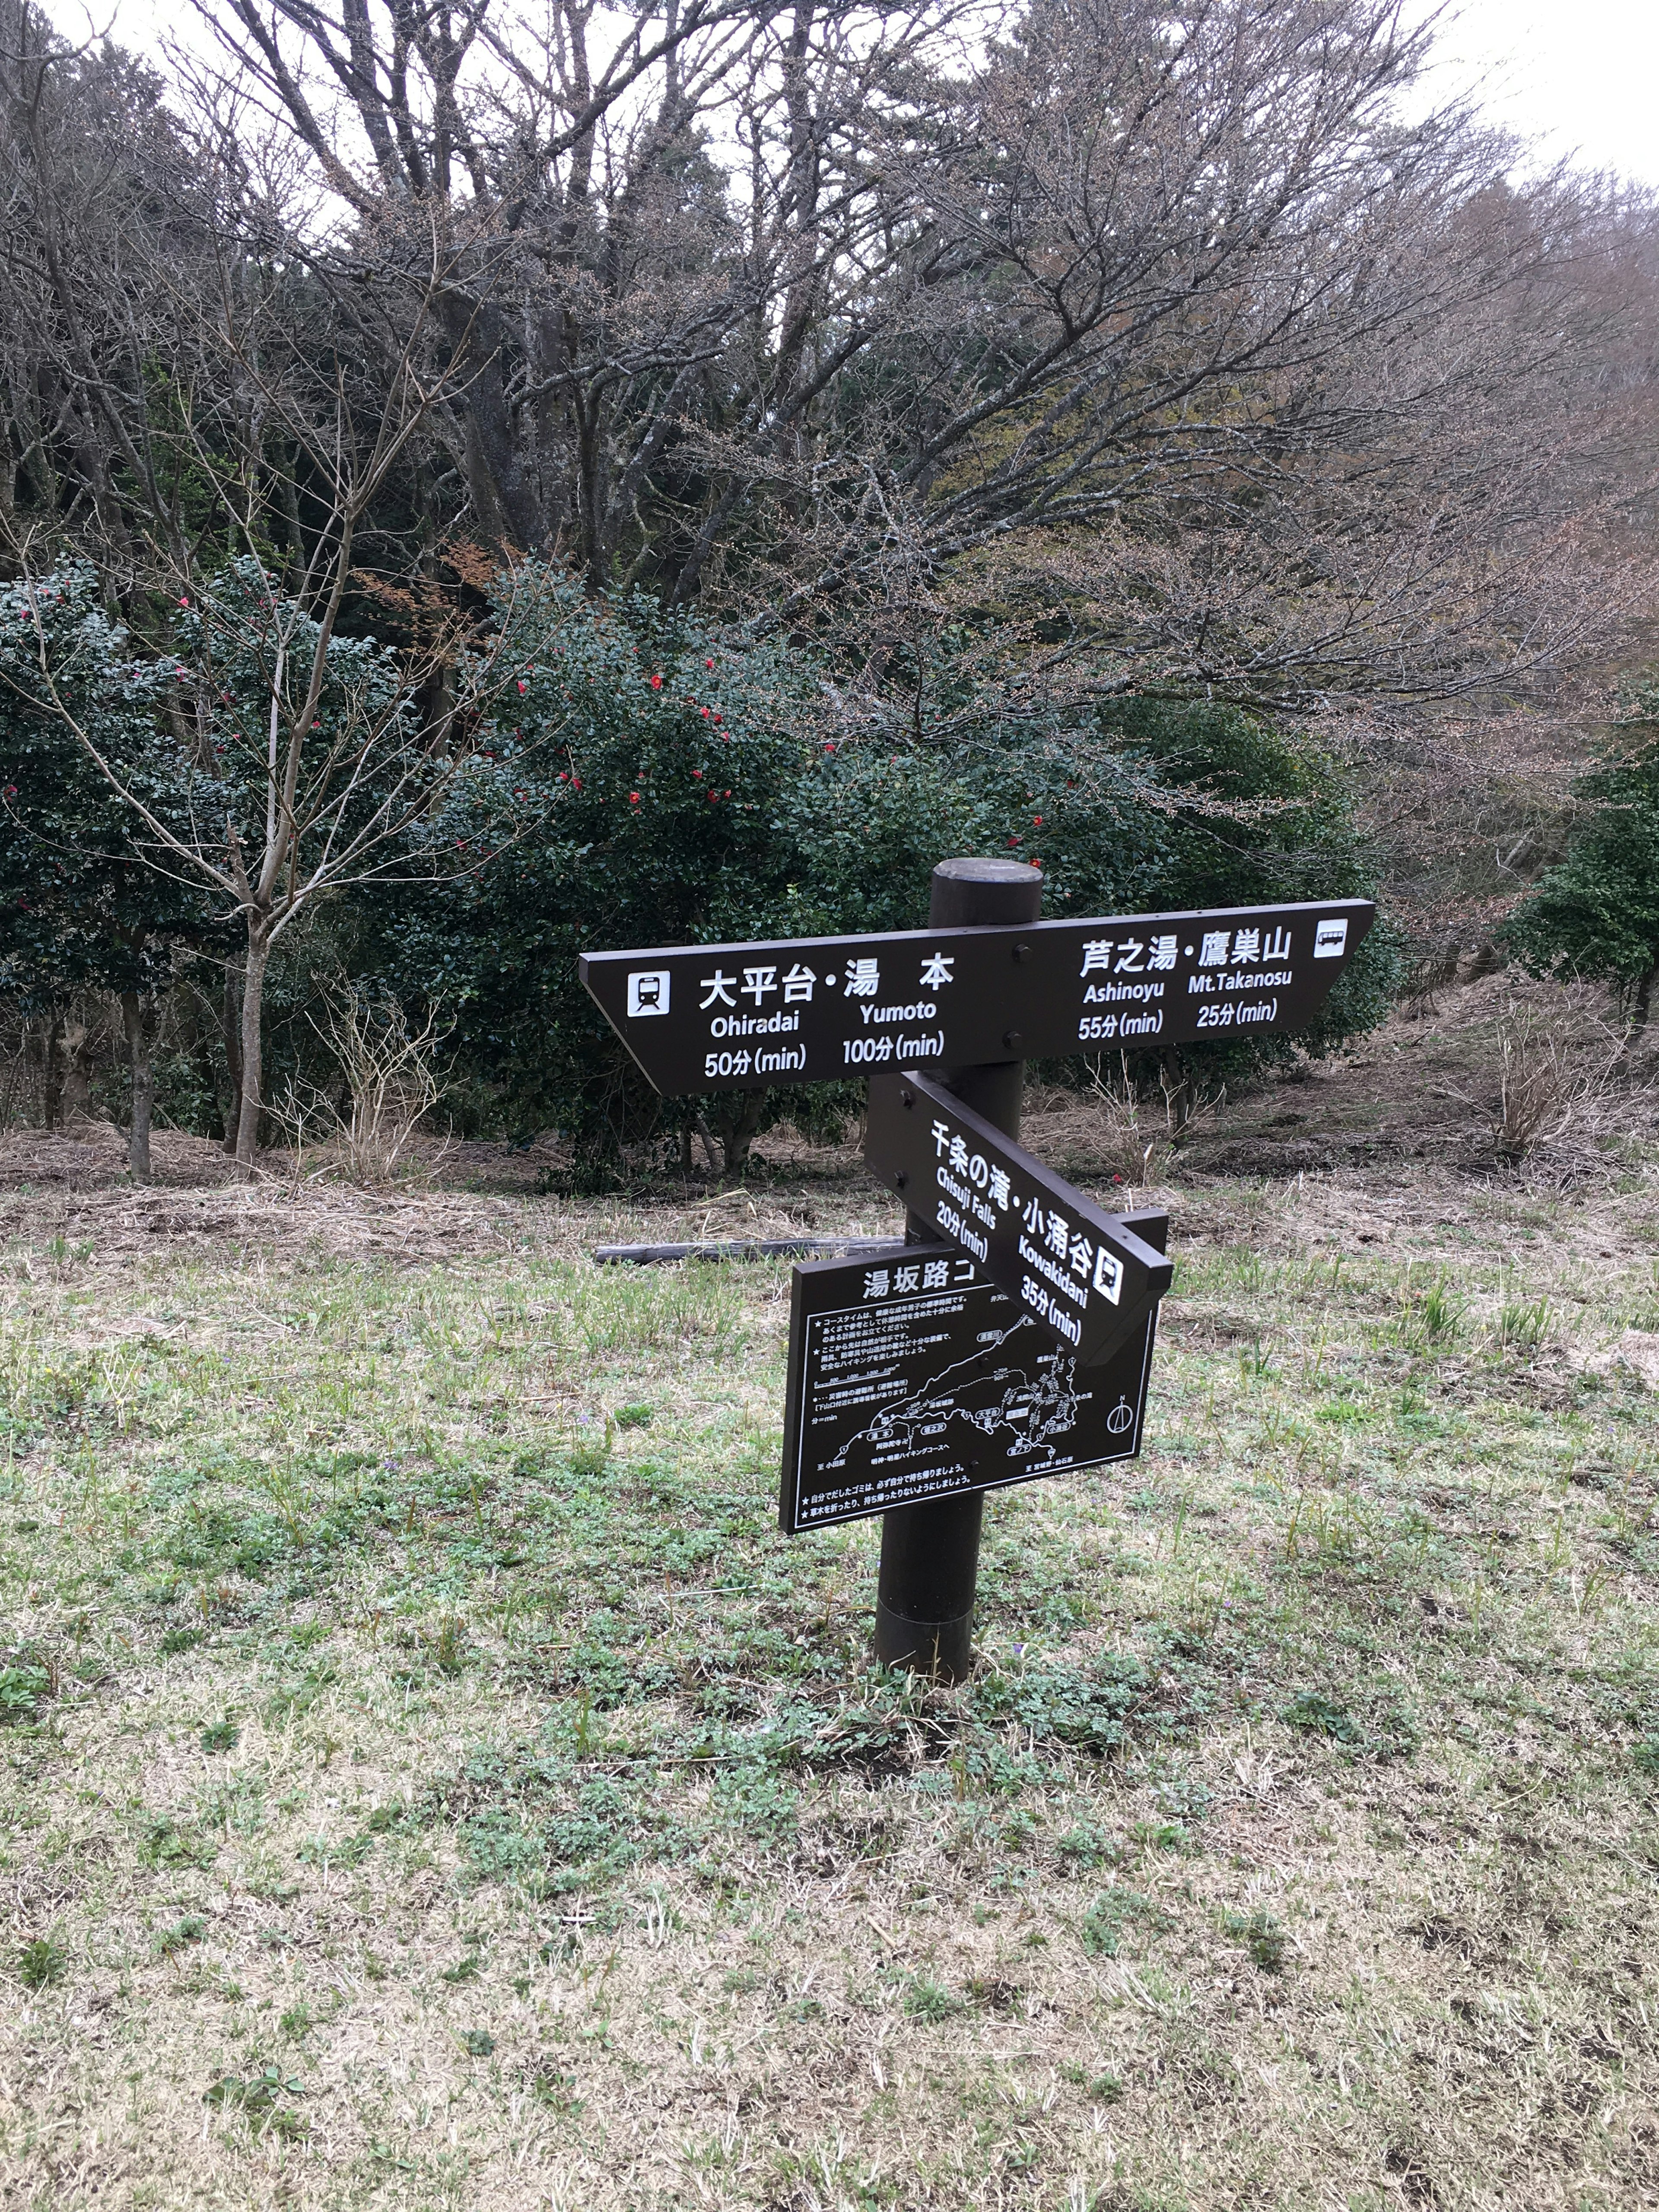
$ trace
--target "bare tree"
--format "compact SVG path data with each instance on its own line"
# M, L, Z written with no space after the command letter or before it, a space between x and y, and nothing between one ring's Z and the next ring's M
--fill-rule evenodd
M250 551L202 580L191 547L149 542L147 577L178 592L167 651L175 656L179 693L153 743L117 750L76 695L76 641L50 623L32 536L13 532L33 629L28 694L63 721L134 818L151 866L199 886L244 930L235 1157L252 1172L261 1103L263 989L272 948L320 900L364 881L447 878L479 866L504 833L489 829L441 856L430 841L433 819L477 777L482 810L497 751L479 733L511 677L512 620L486 629L447 599L410 600L411 641L401 647L342 634L340 613L358 576L355 556L364 518L434 403L417 362L425 323L418 315L388 390L374 393L368 422L338 363L307 364L269 343L270 289L242 285L240 263L224 261L221 292L196 335L204 357L217 347L246 391L242 423L225 410L182 410L179 432L230 543L261 544L271 511L304 485L307 524L295 534L286 582ZM273 439L301 464L270 469ZM156 798L157 774L173 781L168 804ZM325 378L334 385L331 414L319 405Z
M27 0L3 0L0 21L0 392L10 434L0 447L0 513L10 537L21 531L94 556L113 595L130 591L142 566L144 537L161 542L176 568L186 565L192 527L173 430L179 398L200 383L200 362L191 359L174 307L207 243L200 219L204 197L198 149L185 127L162 106L161 79L114 47L71 50Z
M700 593L760 629L841 619L881 672L965 605L1010 610L1089 663L1089 683L1213 690L1304 703L1355 687L1434 693L1513 677L1599 647L1639 586L1609 582L1622 484L1607 469L1606 412L1581 405L1601 326L1577 274L1595 195L1506 181L1511 152L1455 109L1401 121L1433 32L1405 25L1395 0L1033 0L1014 23L966 7L667 1L618 20L558 0L539 30L485 3L422 14L307 0L214 8L234 84L319 161L347 222L339 248L386 270L439 240L445 273L432 323L465 365L430 418L441 447L419 471L428 538L463 520L497 548L538 550L576 565L594 589L641 580L678 604Z

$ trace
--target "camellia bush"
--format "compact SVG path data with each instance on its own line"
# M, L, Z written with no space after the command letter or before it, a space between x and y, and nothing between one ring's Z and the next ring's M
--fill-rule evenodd
M735 1171L757 1132L784 1114L809 1130L833 1127L860 1095L848 1085L663 1102L647 1088L576 980L580 951L914 927L926 923L932 866L954 853L1002 853L1042 864L1048 914L1118 913L1365 894L1372 880L1340 781L1322 754L1255 718L1226 708L1133 704L1053 717L976 717L971 698L949 700L937 727L851 709L814 652L783 643L742 649L639 597L595 602L551 576L502 602L520 667L513 716L483 751L495 763L431 823L429 835L479 859L476 872L413 900L384 895L366 903L352 961L411 1005L441 1003L453 1018L457 1066L489 1085L514 1132L559 1127L592 1157L658 1136L684 1145L698 1121ZM1398 964L1387 932L1375 933L1304 1044L1323 1050L1381 1018ZM1187 1053L1181 1078L1201 1084L1292 1047L1271 1040Z
M201 890L156 861L154 838L93 757L93 749L139 798L150 817L184 835L204 793L179 732L190 725L180 709L180 666L173 656L148 653L106 612L91 569L73 565L31 586L15 585L0 595L0 991L24 1012L52 1012L88 990L108 993L119 1002L129 1056L131 1170L147 1178L158 1008L182 950L219 947L225 931Z
M1547 872L1507 925L1506 939L1532 972L1545 975L1606 981L1628 1006L1636 1035L1646 1028L1659 962L1659 684L1638 689L1607 756L1576 788L1590 806L1560 864Z

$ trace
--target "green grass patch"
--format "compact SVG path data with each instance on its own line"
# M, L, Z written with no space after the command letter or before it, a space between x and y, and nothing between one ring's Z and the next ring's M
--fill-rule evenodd
M1659 2063L1654 2030L1629 1996L1655 1943L1659 1430L1649 1391L1598 1357L1651 1301L1659 1237L1639 1253L1556 1209L1524 1275L1498 1200L1414 1256L1330 1228L1331 1200L1237 1186L1190 1197L1139 1464L1010 1489L988 1498L975 1675L954 1689L872 1667L875 1525L783 1540L774 1521L787 1267L596 1271L575 1256L570 1221L529 1203L489 1253L423 1262L331 1255L321 1196L316 1240L208 1261L167 1251L121 1267L70 1259L9 1280L0 1351L0 1848L21 1916L5 1965L29 2039L0 2150L42 2203L106 2154L134 2204L283 2199L347 2212L507 2201L520 2186L608 2212L646 2197L781 2212L809 2205L1097 2206L1525 2202L1545 2159L1601 2202L1631 2197L1647 2153L1619 2115ZM594 1241L620 1233L609 1201L574 1224Z

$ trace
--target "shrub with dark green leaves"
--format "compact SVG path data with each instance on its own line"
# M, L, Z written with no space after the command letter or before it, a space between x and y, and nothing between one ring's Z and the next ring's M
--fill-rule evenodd
M429 830L453 849L491 856L474 876L416 899L384 895L364 904L356 965L377 969L405 1002L441 1003L453 1012L459 1066L498 1087L508 1125L526 1133L556 1125L593 1152L687 1129L697 1114L724 1139L727 1168L740 1166L751 1135L785 1112L809 1129L833 1126L858 1095L848 1085L665 1102L652 1094L576 981L576 954L586 949L805 937L922 926L933 863L957 853L1003 854L1042 863L1050 915L1123 913L1364 894L1372 879L1340 778L1314 745L1235 709L1119 702L1109 710L994 714L941 678L940 708L927 720L854 705L817 653L799 644L739 647L638 596L598 604L550 578L502 603L523 670L514 719L483 750L496 757ZM1387 932L1374 932L1306 1042L1321 1050L1381 1017L1396 964ZM1272 1040L1189 1054L1192 1067L1218 1073L1289 1047Z
M30 587L15 584L0 593L0 992L32 1013L58 1008L88 989L119 994L141 1036L155 1032L158 994L170 981L181 949L222 949L228 934L203 890L155 865L155 825L186 830L193 796L212 809L216 793L191 786L186 693L175 658L148 650L107 613L92 569L70 565ZM149 823L122 799L91 755L94 750L144 808Z
M1606 757L1576 787L1589 807L1560 865L1548 871L1511 918L1504 933L1526 965L1539 975L1607 981L1631 1003L1638 1028L1646 1023L1653 984L1659 973L1659 683L1640 686Z

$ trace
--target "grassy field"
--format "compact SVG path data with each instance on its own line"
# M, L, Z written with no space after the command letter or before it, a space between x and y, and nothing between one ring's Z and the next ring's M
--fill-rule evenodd
M774 1529L787 1267L599 1272L583 1254L601 1236L670 1234L682 1216L596 1203L138 1193L68 1234L16 1197L0 1279L0 2203L39 2212L122 2206L945 2208L1583 2208L1659 2205L1659 1686L1654 1632L1659 1201L1439 1184L1399 1174L1211 1182L1175 1193L1176 1270L1139 1464L1003 1494L988 1509L978 1676L955 1692L872 1672L874 1524L786 1541ZM889 1225L854 1182L796 1192L822 1229Z

